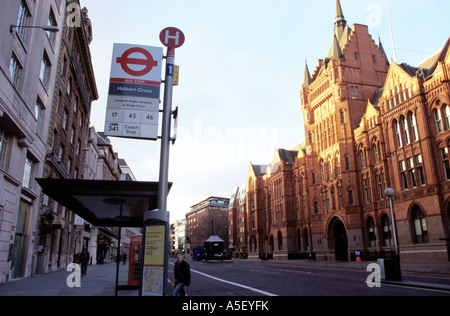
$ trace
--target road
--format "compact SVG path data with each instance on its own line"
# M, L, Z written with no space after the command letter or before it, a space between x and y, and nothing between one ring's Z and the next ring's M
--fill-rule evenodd
M190 265L192 282L190 287L187 291L188 296L438 296L450 296L450 292L439 291L435 289L428 289L417 287L397 286L399 285L381 283L381 287L369 287L366 282L371 273L364 270L358 270L342 268L334 268L310 265L306 266L287 262L266 261L236 260L229 262L196 262L188 259L187 261ZM450 276L442 277L403 274L403 282L440 283L450 285ZM173 264L175 260L171 258L169 268L169 280L173 280Z

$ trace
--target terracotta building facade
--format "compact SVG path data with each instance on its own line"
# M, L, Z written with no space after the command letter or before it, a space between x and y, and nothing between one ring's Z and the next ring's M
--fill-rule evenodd
M383 191L389 187L394 189L393 203L401 260L405 262L449 262L450 200L450 110L449 105L450 39L441 50L421 64L414 67L389 61L380 42L376 43L369 34L367 26L356 24L350 27L345 19L339 0L337 0L335 26L328 55L323 59L319 59L313 72L306 66L300 97L304 121L306 140L292 150L276 149L271 162L266 165L250 165L245 185L246 239L250 257L289 258L304 258L308 253L315 252L318 260L355 260L355 250L360 250L363 261L391 257L393 253L393 237L388 200Z

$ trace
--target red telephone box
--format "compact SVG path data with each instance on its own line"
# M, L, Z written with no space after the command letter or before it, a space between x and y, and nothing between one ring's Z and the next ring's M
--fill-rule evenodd
M128 285L135 285L139 286L140 282L141 262L142 235L138 234L130 237L130 251L128 281Z

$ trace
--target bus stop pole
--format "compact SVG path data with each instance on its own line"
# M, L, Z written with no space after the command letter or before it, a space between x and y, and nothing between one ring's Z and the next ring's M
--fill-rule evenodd
M167 52L165 81L164 100L163 110L161 143L160 164L158 199L158 209L167 211L168 182L169 160L170 143L171 139L170 135L171 129L172 104L174 63L175 53L175 49L169 47Z
M164 239L163 243L156 242L157 246L161 248L160 256L164 258L157 258L156 261L163 263L162 282L160 285L162 289L161 296L167 296L167 292L168 264L169 220L169 213L167 210L167 199L169 187L168 175L169 167L169 155L171 138L170 134L171 130L172 104L174 64L175 49L169 47L167 52L164 96L162 124L160 163L160 170L158 188L158 201L156 210L149 210L144 217L143 238L143 262L142 271L146 263L146 250L150 244L155 245L155 240L151 241L150 239L155 237L154 233L159 233L160 238ZM143 290L144 274L142 274L140 290L140 295L145 295L145 291ZM156 259L154 258L148 260L153 262Z

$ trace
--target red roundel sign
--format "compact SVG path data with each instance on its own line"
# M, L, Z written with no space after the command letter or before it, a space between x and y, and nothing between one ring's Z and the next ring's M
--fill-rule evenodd
M163 45L170 48L178 48L182 46L184 44L185 40L185 36L183 32L177 28L173 27L170 27L163 29L160 34L160 39Z
M143 76L149 73L153 68L158 66L158 63L153 58L149 51L143 48L139 47L133 47L124 52L122 56L117 59L117 63L119 63L124 71L128 74L134 76ZM129 64L140 65L144 66L144 68L140 70L134 70L129 67ZM145 58L141 59L137 58L130 58L130 54L131 55L135 53L142 54Z

